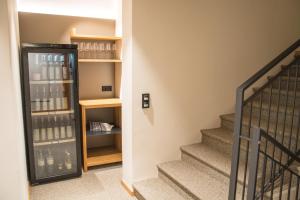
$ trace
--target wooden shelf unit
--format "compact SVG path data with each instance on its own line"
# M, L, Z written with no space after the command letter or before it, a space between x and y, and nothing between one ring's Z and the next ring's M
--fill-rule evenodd
M113 36L101 36L91 35L87 35L77 34L73 32L71 32L71 37L70 35L71 40L88 40L105 41L119 41L123 39L121 37Z
M114 163L123 161L122 160L122 154L120 150L113 146L107 146L109 147L104 147L94 148L88 149L87 158L87 167L96 166L100 165Z
M84 172L88 171L88 167L112 163L118 162L122 162L122 140L121 113L121 100L118 98L111 98L109 99L102 99L80 100L79 103L81 105L82 119L82 127L83 167ZM79 64L82 68L91 63L95 63L101 67L104 63L108 63L114 68L115 78L114 89L115 97L120 97L121 73L122 61L121 57L122 41L122 37L112 36L84 35L76 33L76 29L74 27L71 32L70 37L71 42L94 42L116 44L115 58L111 59L91 59L81 58L78 60ZM97 109L99 108L114 108L114 115L115 130L108 133L98 133L92 134L86 130L87 124L87 111L90 109ZM88 148L87 141L87 137L105 137L104 135L111 137L114 137L114 144L113 146L94 148Z
M110 63L108 62L115 63L121 63L121 55L122 43L122 39L121 37L113 36L105 36L91 35L87 35L77 34L75 28L73 28L70 34L70 38L71 42L89 41L94 42L101 41L108 42L116 44L117 48L116 53L116 58L112 59L84 59L80 58L78 61L80 62L78 63L92 63L90 62L97 63Z
M104 108L115 108L115 120L116 126L121 128L121 100L118 98L113 98L109 99L100 99L84 100L80 100L79 103L81 105L82 119L82 126L83 142L82 140L83 148L83 168L85 172L88 170L88 167L106 164L120 162L122 161L122 145L121 134L114 134L115 140L115 144L114 146L94 148L88 149L87 144L87 131L86 129L87 125L86 116L87 110L91 109Z

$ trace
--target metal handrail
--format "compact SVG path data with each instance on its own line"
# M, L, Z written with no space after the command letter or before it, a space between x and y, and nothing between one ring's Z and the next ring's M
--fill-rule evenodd
M251 146L250 161L250 165L249 182L253 182L249 186L247 192L247 199L249 200L256 199L260 199L260 197L264 194L260 193L256 194L257 175L258 163L259 153L263 154L270 159L275 163L281 167L283 171L287 171L292 175L297 177L298 181L300 180L300 176L296 173L289 169L289 166L284 165L271 157L267 153L260 150L260 145L262 140L262 136L264 138L282 151L293 159L299 162L300 161L300 157L295 154L288 149L284 146L262 129L258 127L254 127L250 129L252 134L251 139ZM298 196L298 191L297 194Z
M271 70L274 68L282 61L286 58L300 46L300 38L288 48L280 54L274 59L260 70L239 86L236 91L236 102L234 132L234 142L232 152L231 174L230 181L229 196L229 200L235 200L236 191L237 187L237 182L240 153L240 144L242 124L243 109L244 103L245 91L255 83L263 77Z
M238 87L238 90L243 91L244 91L252 85L267 73L271 70L278 64L293 52L300 46L300 39L299 39L288 48L284 51L281 53L274 59L260 70L243 83Z

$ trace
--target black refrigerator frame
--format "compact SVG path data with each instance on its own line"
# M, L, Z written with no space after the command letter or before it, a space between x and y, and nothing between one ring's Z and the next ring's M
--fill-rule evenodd
M28 178L31 185L35 185L53 182L73 178L80 177L82 174L82 163L81 140L81 115L79 111L79 97L78 92L79 88L78 73L78 56L77 45L71 44L51 44L43 43L39 44L35 43L22 43L21 48L20 79L21 83L22 94L24 126L25 132L25 137L27 164ZM36 178L35 170L34 157L34 152L32 132L32 122L31 109L29 69L28 56L29 53L66 53L74 55L73 82L73 88L74 110L75 127L76 147L77 170L76 173L69 174L58 176L39 179Z

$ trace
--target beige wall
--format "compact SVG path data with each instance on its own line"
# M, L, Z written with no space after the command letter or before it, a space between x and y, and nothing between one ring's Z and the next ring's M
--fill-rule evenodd
M23 126L22 119L22 107L19 72L19 55L18 50L19 46L18 27L18 22L16 10L15 1L7 0L2 0L0 3L0 60L0 89L1 93L0 98L0 108L1 112L0 119L0 124L1 130L0 134L1 138L0 143L0 155L1 159L0 172L0 199L6 200L27 200L29 196L28 193L28 189L26 165L26 158Z
M218 115L233 112L235 100L235 88L293 42L300 37L300 0L272 0L262 1L258 0L250 1L231 0L227 1L219 0L206 1L202 0L151 0L132 0L133 15L132 19L133 55L132 59L133 77L132 94L133 98L132 111L133 117L132 148L133 164L132 168L133 178L130 182L157 175L155 164L174 159L179 159L180 154L179 146L200 141L200 129L215 127L219 125ZM151 109L141 110L141 96L142 92L149 92L151 96ZM132 61L126 61L125 66ZM124 36L128 38L132 36Z

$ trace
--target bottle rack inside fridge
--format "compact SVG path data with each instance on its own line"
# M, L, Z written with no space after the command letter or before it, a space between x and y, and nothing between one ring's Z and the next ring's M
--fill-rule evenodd
M60 180L67 178L81 176L81 155L79 134L80 128L76 122L80 121L78 113L79 105L78 105L77 68L77 55L76 46L72 45L44 44L25 44L22 49L22 59L23 65L21 70L23 82L23 95L26 126L26 134L28 157L29 161L28 164L31 184L36 184Z

